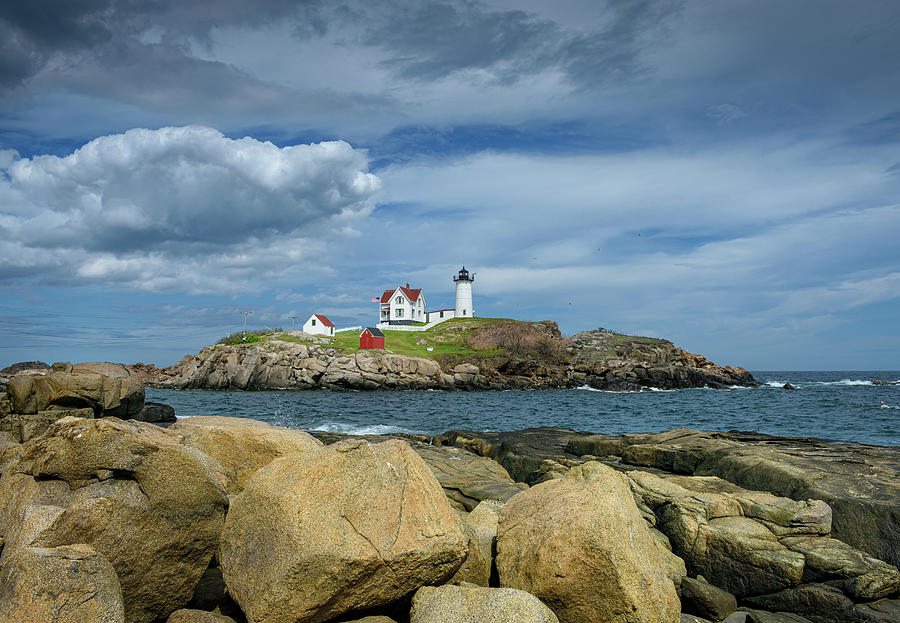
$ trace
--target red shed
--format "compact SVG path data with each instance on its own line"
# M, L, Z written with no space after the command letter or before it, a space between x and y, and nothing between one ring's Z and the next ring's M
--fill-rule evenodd
M383 333L378 328L368 327L360 334L360 349L385 349L385 339Z

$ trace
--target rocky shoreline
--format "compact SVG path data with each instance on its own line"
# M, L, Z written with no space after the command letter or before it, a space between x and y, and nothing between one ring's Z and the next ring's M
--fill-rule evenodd
M492 433L457 430L438 435L351 436L281 428L253 420L213 416L181 419L167 428L129 418L144 413L142 384L125 367L60 364L44 375L16 375L0 403L0 621L205 622L310 622L421 623L461 621L596 623L693 623L711 621L771 623L900 622L900 448L769 436L748 432L710 432L682 429L655 434L601 435L552 427ZM10 404L32 413L10 413Z
M149 386L171 389L249 390L390 390L413 389L468 390L555 389L587 386L597 389L616 391L639 391L650 388L673 389L692 387L726 388L757 385L751 374L742 368L716 365L702 356L689 353L664 340L645 338L627 338L602 331L578 333L568 341L566 361L545 358L498 356L453 364L444 369L433 359L370 350L346 354L328 345L274 340L261 343L232 346L218 345L207 347L165 369L139 364L131 367ZM541 323L550 333L559 334L554 323Z

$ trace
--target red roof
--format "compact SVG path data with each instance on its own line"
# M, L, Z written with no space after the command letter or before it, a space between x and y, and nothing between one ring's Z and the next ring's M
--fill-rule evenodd
M314 314L315 317L321 321L324 326L329 327L334 327L333 323L329 320L326 316L318 314Z
M407 297L412 303L419 299L422 289L411 289L401 286L399 288ZM392 295L397 290L385 290L381 298L381 303L389 303Z
M418 298L421 292L421 289L411 289L404 287L400 287L400 290L404 292L410 301L415 302Z

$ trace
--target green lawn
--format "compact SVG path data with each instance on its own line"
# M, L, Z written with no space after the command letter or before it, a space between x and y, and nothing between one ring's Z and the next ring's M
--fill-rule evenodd
M466 345L468 331L506 320L493 318L454 318L446 321L426 331L398 331L384 330L386 351L398 354L421 357L438 360L449 358L460 358L470 356L480 357L497 354L492 351L475 351ZM331 344L346 353L353 353L359 350L359 335L361 331L349 331L340 333L331 339ZM418 344L423 339L426 344ZM430 346L432 351L426 350Z
M499 356L522 357L535 357L546 360L552 354L540 349L521 353L521 345L511 344L512 351L496 346L488 350L477 350L469 346L467 340L479 329L499 323L513 322L524 326L537 324L503 318L454 318L441 323L426 331L400 331L384 330L386 351L400 355L421 357L435 360L445 369L458 363L467 362L481 366L485 361ZM669 342L659 338L621 335L609 331L592 350L595 357L599 355L611 358L626 356L638 344L658 346L668 346ZM310 341L275 330L267 331L248 332L246 342L241 332L220 340L219 344L247 344L260 341L278 340L287 342L306 343ZM353 354L359 351L359 340L362 329L338 333L334 337L326 338L329 346L347 354ZM567 359L568 355L564 351L548 360L552 363L559 363L558 359ZM486 343L505 343L493 341L489 337Z

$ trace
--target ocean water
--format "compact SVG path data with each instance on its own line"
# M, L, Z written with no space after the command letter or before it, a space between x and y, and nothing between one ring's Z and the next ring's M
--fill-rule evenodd
M254 418L287 427L361 434L380 434L398 432L437 434L451 429L488 430L512 430L538 426L555 426L607 434L631 432L656 432L681 427L709 430L744 430L784 436L800 436L883 445L900 446L900 385L874 385L872 381L900 381L900 372L817 372L766 371L753 373L763 387L727 390L695 389L633 393L604 392L585 388L566 390L479 392L410 391L398 392L236 392L147 390L147 400L172 404L178 417L217 415ZM786 382L796 386L798 391L780 389Z

